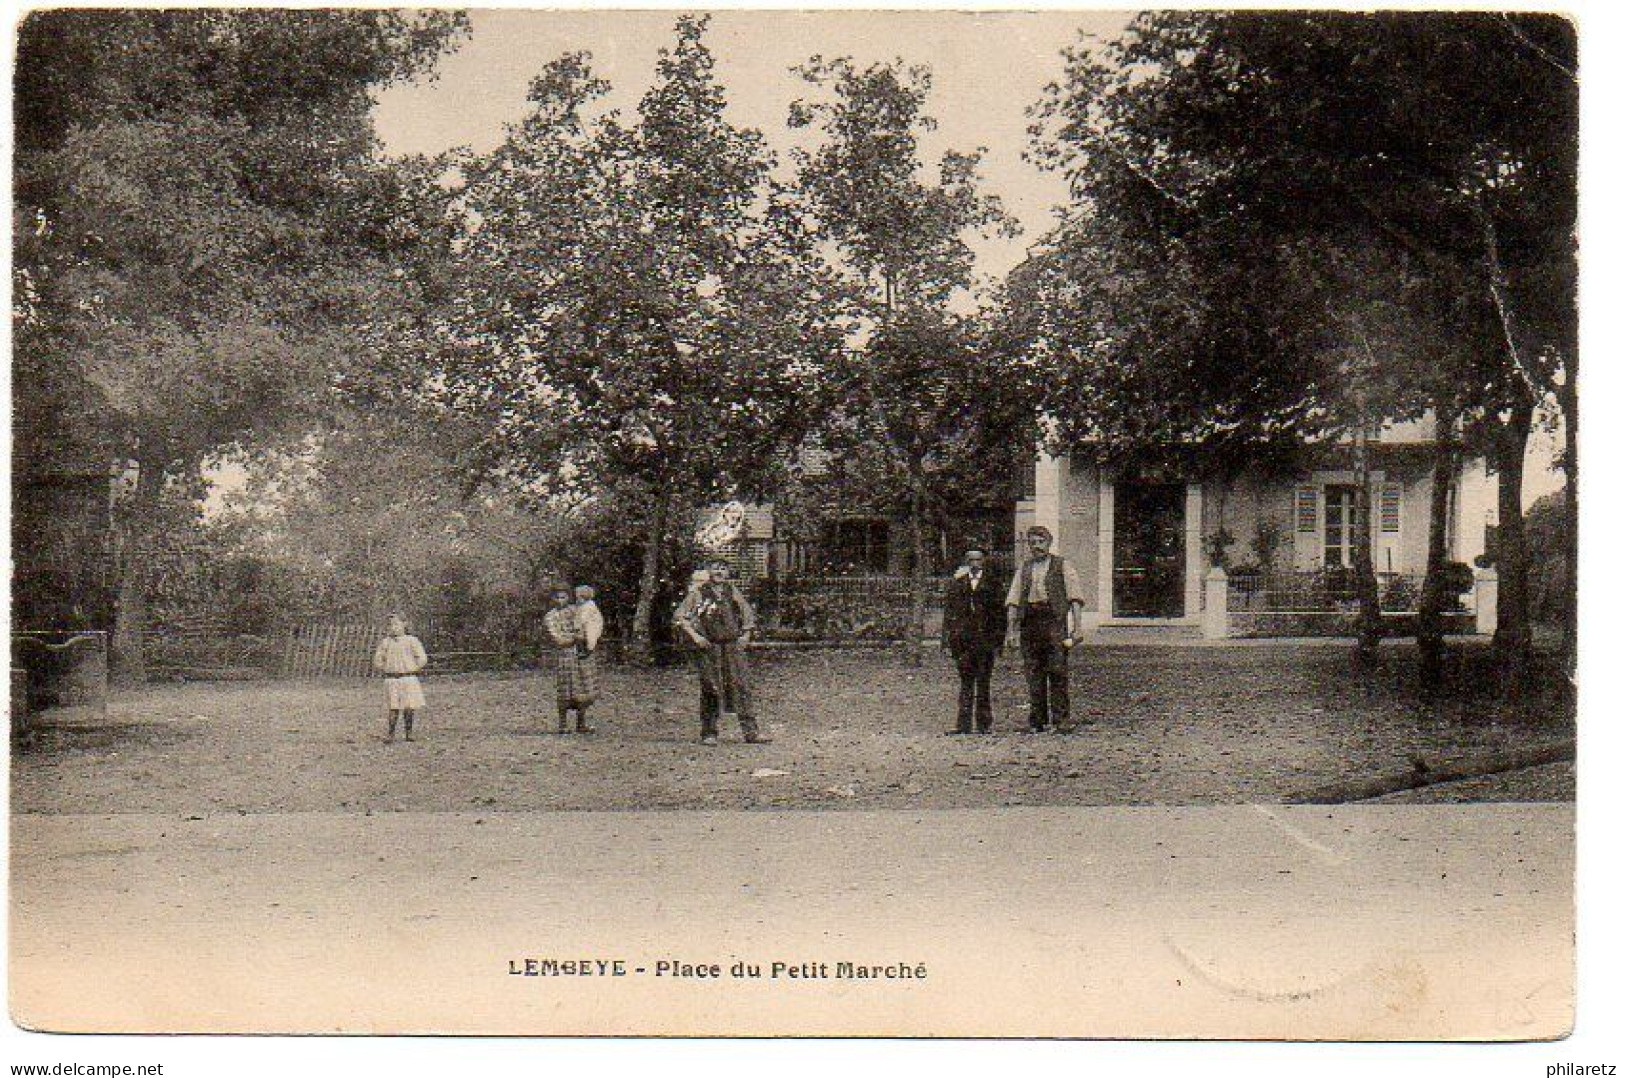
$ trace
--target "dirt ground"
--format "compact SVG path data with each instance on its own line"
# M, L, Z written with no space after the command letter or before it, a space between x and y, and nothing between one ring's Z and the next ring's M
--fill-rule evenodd
M1524 768L1486 776L1426 786L1370 799L1376 803L1431 804L1473 802L1544 802L1573 801L1576 796L1576 769L1572 761Z
M1045 737L1023 734L1025 693L1015 661L1005 655L995 677L996 731L991 737L947 738L958 683L947 660L936 655L912 669L894 652L755 652L759 707L776 741L746 746L727 717L720 748L698 745L695 674L687 668L606 671L595 736L553 734L552 682L546 673L454 676L427 682L429 705L416 743L383 745L382 687L371 680L159 685L114 696L104 715L50 716L38 747L13 759L13 811L24 813L416 812L663 808L970 808L1022 805L1217 804L1281 800L1349 778L1402 771L1419 759L1434 765L1572 736L1573 724L1560 706L1504 704L1474 671L1481 649L1466 649L1457 692L1441 703L1422 703L1409 688L1409 648L1386 648L1381 668L1355 674L1346 646L1086 648L1073 661L1074 731ZM1573 797L1573 766L1560 764L1391 797L1395 800L1567 800Z

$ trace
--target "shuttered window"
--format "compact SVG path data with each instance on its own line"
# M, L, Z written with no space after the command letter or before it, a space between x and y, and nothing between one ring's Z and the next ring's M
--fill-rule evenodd
M1381 532L1385 534L1396 534L1400 533L1402 487L1398 484L1385 484L1381 491L1379 516Z
M1296 531L1300 533L1315 533L1317 526L1317 493L1314 487L1299 487L1296 492L1295 509Z

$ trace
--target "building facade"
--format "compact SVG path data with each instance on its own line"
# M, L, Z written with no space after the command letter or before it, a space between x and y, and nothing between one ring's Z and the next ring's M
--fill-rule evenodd
M1192 478L1172 470L1132 472L1096 464L1090 457L1039 456L1028 495L1016 503L1013 540L1017 547L1028 526L1042 524L1056 537L1056 550L1075 564L1088 597L1087 620L1093 630L1121 627L1195 627L1201 624L1205 577L1217 554L1237 579L1295 574L1335 577L1354 566L1356 485L1347 444L1323 446L1300 473L1286 477L1251 471L1225 482ZM1385 426L1368 445L1373 495L1370 522L1373 557L1379 578L1396 587L1425 573L1432 488L1432 423L1428 421ZM1496 479L1479 460L1468 460L1459 467L1448 498L1447 560L1473 565L1485 552L1487 537L1496 524Z

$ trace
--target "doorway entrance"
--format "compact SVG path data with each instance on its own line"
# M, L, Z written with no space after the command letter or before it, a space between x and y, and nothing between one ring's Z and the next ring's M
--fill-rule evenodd
M1113 617L1126 618L1178 619L1185 616L1186 529L1185 524L1186 488L1183 483L1140 482L1128 481L1116 485L1113 526L1112 579Z

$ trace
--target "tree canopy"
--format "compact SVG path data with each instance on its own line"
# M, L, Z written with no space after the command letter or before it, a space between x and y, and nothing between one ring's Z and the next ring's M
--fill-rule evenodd
M476 224L465 254L468 283L452 325L453 348L444 379L448 400L487 419L489 470L556 483L574 480L618 492L651 552L660 550L674 511L720 496L761 491L817 417L812 401L843 332L828 280L810 256L811 241L770 176L774 161L759 132L731 125L704 38L705 18L678 20L675 45L660 54L655 79L630 123L598 106L607 85L592 73L587 55L571 54L550 62L530 87L531 112L493 154L472 163L462 201ZM635 632L647 646L650 603L662 572L657 559L648 563Z
M461 15L372 11L60 11L32 13L21 26L17 67L14 252L18 457L27 466L67 456L82 470L129 468L135 479L122 516L118 657L138 670L143 550L163 540L152 509L165 483L194 480L205 460L303 429L345 376L379 361L392 326L422 308L436 282L423 252L446 239L430 167L386 162L375 153L370 92L383 84L424 75L464 28Z
M1573 26L1557 16L1474 13L1182 13L1143 13L1104 52L1069 51L1065 73L1034 109L1034 157L1068 177L1073 194L1072 214L1027 277L1041 296L1067 305L1100 331L1083 337L1040 324L1046 346L1065 356L1080 391L1130 405L1126 418L1108 407L1104 428L1133 444L1159 436L1247 432L1247 420L1360 434L1376 420L1431 413L1472 436L1499 470L1503 519L1509 520L1498 641L1517 654L1529 649L1520 525L1522 461L1535 407L1555 393L1573 430L1577 90ZM1125 259L1134 270L1127 305L1115 304L1110 280ZM1124 325L1143 340L1124 349ZM1140 424L1136 400L1149 406L1150 421Z
M1073 49L1064 75L1034 110L1035 157L1071 181L1077 217L1108 220L1114 233L1132 241L1149 240L1175 255L1206 253L1210 277L1232 268L1253 275L1296 245L1302 252L1285 273L1258 281L1259 294L1315 278L1382 282L1391 301L1406 295L1406 277L1441 280L1502 330L1502 347L1492 366L1468 352L1450 371L1469 387L1492 382L1502 398L1549 392L1573 357L1577 91L1572 27L1558 16L1418 13L1159 13L1142 15L1103 55ZM1264 305L1276 331L1303 314L1297 303Z

